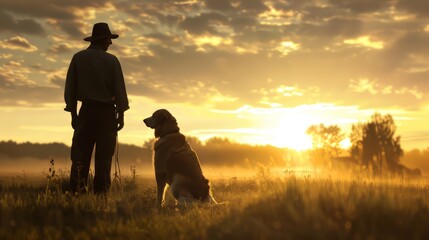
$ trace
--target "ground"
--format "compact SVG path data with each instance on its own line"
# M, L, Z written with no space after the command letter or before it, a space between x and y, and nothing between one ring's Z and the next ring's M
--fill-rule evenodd
M222 177L211 181L215 198L224 204L216 206L198 205L183 209L174 208L174 201L169 201L164 209L158 210L155 204L155 181L151 178L139 178L138 174L122 177L122 191L117 180L113 184L112 191L107 198L94 196L90 194L76 198L68 195L65 177L29 177L24 174L0 178L0 239L429 239L429 184L426 180L384 179L371 179L360 176L351 176L344 178L307 174L298 175L293 172L287 171L281 174L273 174L269 169L261 168L253 176L243 177Z

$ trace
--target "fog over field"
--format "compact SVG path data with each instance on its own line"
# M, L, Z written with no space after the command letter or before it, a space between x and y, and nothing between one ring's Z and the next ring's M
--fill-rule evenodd
M232 142L226 139L215 139L208 143L204 144L195 138L188 138L191 144L200 157L200 161L204 171L208 175L214 177L228 177L247 176L255 173L261 167L267 167L273 169L274 173L281 173L287 171L305 172L306 171L316 171L324 168L317 166L313 166L308 152L274 147L270 146L254 146ZM56 143L46 144L28 143L18 143L11 141L6 142L4 141L0 143L0 174L5 175L44 175L50 167L49 160L54 159L56 170L61 171L64 175L68 175L71 163L69 156L70 150L67 145ZM137 174L143 177L153 177L152 155L152 146L150 140L140 147L134 145L120 144L118 148L119 150L118 157L122 174L130 174L130 168L135 167ZM429 176L429 149L423 150L414 149L416 150L405 151L401 163L412 169L419 168L424 176ZM115 170L116 153L112 161L112 174ZM346 149L343 154L347 155ZM94 169L93 162L91 169Z

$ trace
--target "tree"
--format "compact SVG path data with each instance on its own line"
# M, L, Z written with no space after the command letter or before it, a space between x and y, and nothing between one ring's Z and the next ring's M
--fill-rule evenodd
M358 162L362 161L362 157L363 139L363 130L364 128L362 123L356 123L358 124L353 124L352 127L351 133L349 137L351 143L350 152L352 158L357 162Z
M345 137L340 128L336 125L326 126L323 123L318 125L313 125L308 128L306 132L311 138L313 147L312 152L312 158L314 163L319 164L326 164L326 163L330 164L333 157L338 157L341 150L340 145L341 141L343 141Z
M396 126L392 116L388 114L384 116L376 112L371 118L369 122L362 124L360 123L352 126L352 131L350 138L352 145L350 150L353 157L357 159L361 159L361 164L367 168L372 168L374 175L381 175L384 168L393 172L395 168L399 164L400 158L403 154L403 151L400 144L400 136L395 136Z

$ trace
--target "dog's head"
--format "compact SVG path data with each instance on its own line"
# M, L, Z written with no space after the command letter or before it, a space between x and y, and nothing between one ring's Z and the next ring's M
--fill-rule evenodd
M154 129L155 129L155 137L160 137L173 133L178 133L180 129L179 128L176 120L172 114L168 111L165 109L159 109L152 114L152 116L145 119L143 121L147 127Z

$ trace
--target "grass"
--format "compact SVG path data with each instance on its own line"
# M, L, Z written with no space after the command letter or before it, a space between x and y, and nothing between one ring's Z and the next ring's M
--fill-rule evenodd
M122 192L114 185L111 193L107 198L99 197L90 194L76 198L69 197L64 191L66 184L63 178L47 178L31 179L24 176L19 178L1 178L0 187L0 239L429 239L429 185L424 181L386 180L376 180L354 177L345 179L339 178L315 176L295 176L292 172L276 177L266 169L261 169L254 177L244 178L213 179L212 184L215 198L229 203L219 206L197 206L184 210L176 210L172 203L160 212L155 207L155 184L153 179L136 179L132 176L124 177L124 188Z

